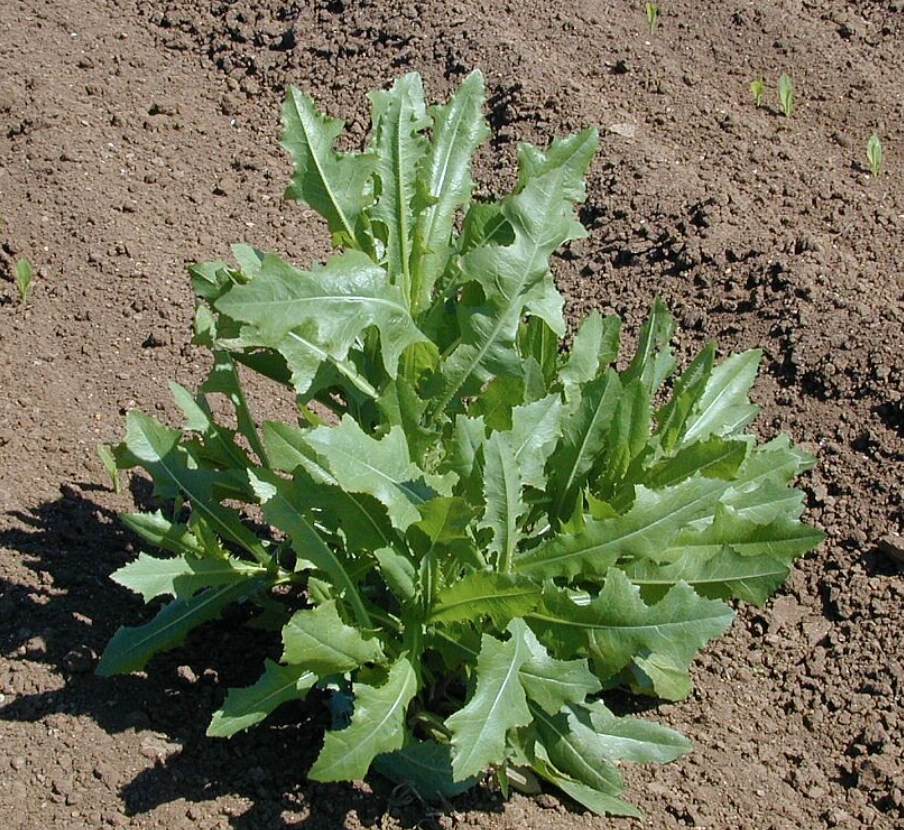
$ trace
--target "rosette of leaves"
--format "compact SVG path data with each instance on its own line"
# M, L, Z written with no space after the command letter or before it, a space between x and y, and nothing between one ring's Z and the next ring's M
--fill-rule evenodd
M125 514L122 519L150 548L113 577L149 601L167 598L149 623L118 630L98 667L102 676L141 670L157 651L180 645L189 631L235 603L253 603L281 633L254 686L229 689L207 732L228 737L261 721L277 707L319 687L351 715L327 732L309 777L322 781L362 778L372 768L430 798L459 794L491 769L506 789L510 770L526 768L598 813L637 814L621 799L621 762L671 762L690 748L683 736L654 722L613 715L601 695L616 687L675 701L689 693L688 667L698 649L730 626L732 597L760 604L785 580L793 559L818 543L822 535L801 522L802 494L789 485L813 461L782 436L761 446L746 430L758 411L748 398L761 354L753 350L719 361L711 344L678 375L670 346L674 322L657 302L624 369L618 370L620 320L593 313L582 322L567 353L559 349L567 329L549 263L554 251L586 233L574 216L597 140L593 129L555 141L546 150L520 145L516 188L496 201L472 201L471 157L489 133L482 115L485 83L475 71L443 105L426 108L420 76L411 74L372 96L373 134L363 152L340 152L334 147L343 123L323 115L305 93L290 88L283 111L283 142L296 164L287 196L313 207L325 220L337 252L307 271L244 244L234 248L235 263L208 262L190 269L197 298L196 341L213 350L212 370L196 393L171 385L185 423L174 429L139 411L129 412L125 442L114 453L119 467L145 469L166 512ZM257 422L243 391L239 370L257 372L293 397L299 417L291 422ZM234 414L227 424L213 415L212 396L223 396ZM304 601L286 604L286 585Z

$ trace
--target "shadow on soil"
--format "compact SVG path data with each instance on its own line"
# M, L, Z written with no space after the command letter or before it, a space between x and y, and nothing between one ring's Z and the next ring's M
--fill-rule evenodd
M12 665L16 688L25 689L0 708L0 721L38 721L55 714L89 717L125 745L118 762L151 765L120 786L121 805L128 815L139 815L177 799L197 803L228 795L251 801L251 808L237 805L229 820L235 830L275 830L380 826L387 811L404 827L437 828L439 814L375 775L369 786L305 783L304 773L319 752L326 708L314 700L284 706L263 725L228 740L206 738L205 729L228 687L253 684L265 656L278 657L278 636L243 626L248 616L239 609L220 622L193 632L183 647L154 658L148 672L108 679L93 675L97 657L120 624L137 625L149 616L140 600L110 580L108 575L134 557L132 536L119 523L114 513L92 500L95 485L62 486L60 499L9 515L6 529L0 531L0 547L19 552L23 564L35 573L26 585L0 578L0 654ZM483 788L458 800L459 809L500 810L499 797ZM142 509L149 506L148 483L138 480L132 497ZM46 690L46 667L61 679L62 686Z

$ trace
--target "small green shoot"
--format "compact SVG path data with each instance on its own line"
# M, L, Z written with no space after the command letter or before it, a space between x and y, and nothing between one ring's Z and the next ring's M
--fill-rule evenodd
M18 292L21 304L26 305L28 300L28 296L33 280L33 268L31 263L27 258L23 257L15 263L14 270L15 284Z
M786 118L790 118L793 112L794 102L794 90L792 78L787 73L783 73L779 79L778 86L779 96L783 112Z
M114 455L110 447L106 444L100 443L97 448L98 455L109 477L112 488L117 495L121 493L121 483L119 469Z
M765 92L765 82L761 79L756 79L750 82L749 87L756 107L758 108L761 106L763 97Z
M651 36L653 35L658 25L659 19L659 8L657 3L647 2L645 4L645 11L649 27L649 31Z
M879 136L873 132L868 141L866 147L866 154L869 162L871 174L877 178L880 174L883 158L883 148Z

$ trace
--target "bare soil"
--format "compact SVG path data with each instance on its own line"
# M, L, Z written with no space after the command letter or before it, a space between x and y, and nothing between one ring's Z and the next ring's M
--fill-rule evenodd
M0 828L145 828L549 828L897 828L904 825L904 567L882 540L904 531L904 88L904 3L832 0L662 0L659 29L650 36L641 4L599 0L523 0L517 3L308 0L0 0L0 614ZM189 387L203 376L206 356L189 345L192 303L185 262L228 257L228 243L244 240L307 263L324 253L324 230L312 214L280 200L289 166L277 144L279 102L289 81L308 89L361 140L367 123L365 92L417 68L435 100L477 65L487 73L494 138L476 172L483 193L513 180L515 146L594 124L603 135L582 217L591 233L556 261L556 275L575 320L591 308L618 311L634 330L655 296L664 296L680 321L682 353L714 337L725 350L761 346L767 357L757 391L763 437L783 429L819 456L819 466L805 481L810 519L829 533L825 545L799 562L785 590L763 609L743 607L732 630L697 661L693 698L649 712L688 733L697 750L674 766L628 769L629 794L648 814L643 822L595 818L551 794L510 799L484 787L435 814L398 796L379 777L353 786L309 784L303 775L318 748L320 724L312 708L288 707L263 727L227 742L202 735L226 687L254 679L263 644L252 635L202 630L184 648L155 660L148 674L103 681L92 674L97 655L118 625L142 619L141 604L107 578L136 552L114 514L148 498L140 483L120 496L110 491L94 447L119 439L125 410L136 405L176 420L165 383L173 377ZM38 276L28 308L17 303L10 268L19 255L34 261ZM886 144L886 168L878 179L868 176L864 147L874 130ZM779 113L775 81L784 70L793 76L798 102L790 120ZM757 76L768 81L763 107L754 108L747 84Z

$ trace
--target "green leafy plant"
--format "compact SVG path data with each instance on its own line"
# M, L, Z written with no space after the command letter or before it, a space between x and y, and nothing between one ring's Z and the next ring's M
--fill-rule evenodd
M16 288L22 305L27 305L30 289L33 282L33 267L30 261L24 257L20 257L16 262L13 269Z
M792 78L787 73L783 73L779 78L778 87L779 97L783 113L786 118L790 118L793 112L794 104L794 90Z
M650 35L654 34L659 22L659 8L656 3L646 2L645 5L645 13L647 18Z
M883 160L883 148L879 136L873 132L868 141L866 147L866 153L873 177L878 177L880 173Z
M246 245L234 246L235 265L210 261L190 268L197 298L196 341L212 349L213 368L196 393L170 385L186 421L179 430L137 410L128 414L125 442L113 451L119 468L143 467L169 512L127 513L121 518L146 544L170 555L142 553L113 577L149 602L172 596L148 623L116 632L97 669L102 676L142 670L155 652L179 645L191 629L241 601L261 613L249 622L281 632L256 684L229 690L207 733L227 737L261 722L276 706L313 694L330 701L336 720L309 775L320 782L361 778L372 768L429 798L455 796L494 769L504 789L530 771L596 812L637 815L623 800L619 763L673 761L690 748L681 734L646 720L614 715L600 694L616 687L675 701L690 693L688 668L697 650L728 627L734 615L725 598L761 603L785 580L793 559L819 542L821 534L801 523L802 495L789 482L813 461L781 436L762 446L745 429L758 412L748 399L761 353L752 350L718 361L712 344L675 378L672 319L657 301L625 368L617 370L621 320L593 313L582 322L569 353L559 349L567 328L549 262L557 248L587 234L574 216L598 139L594 129L554 141L546 150L520 144L515 190L495 201L472 202L471 157L486 137L483 76L474 72L444 105L427 108L417 73L371 95L373 130L363 152L338 152L333 146L344 125L320 112L305 93L290 87L283 110L283 141L296 167L286 194L320 212L339 251L309 272ZM295 400L298 420L257 424L240 382L240 370L258 372ZM213 418L210 396L224 395L235 414L230 425Z
M750 91L755 105L758 109L761 105L765 90L765 82L761 79L752 80L749 85Z
M112 450L107 444L99 443L97 447L98 456L110 480L111 487L116 494L121 493L121 484L120 473L117 464L116 458Z

